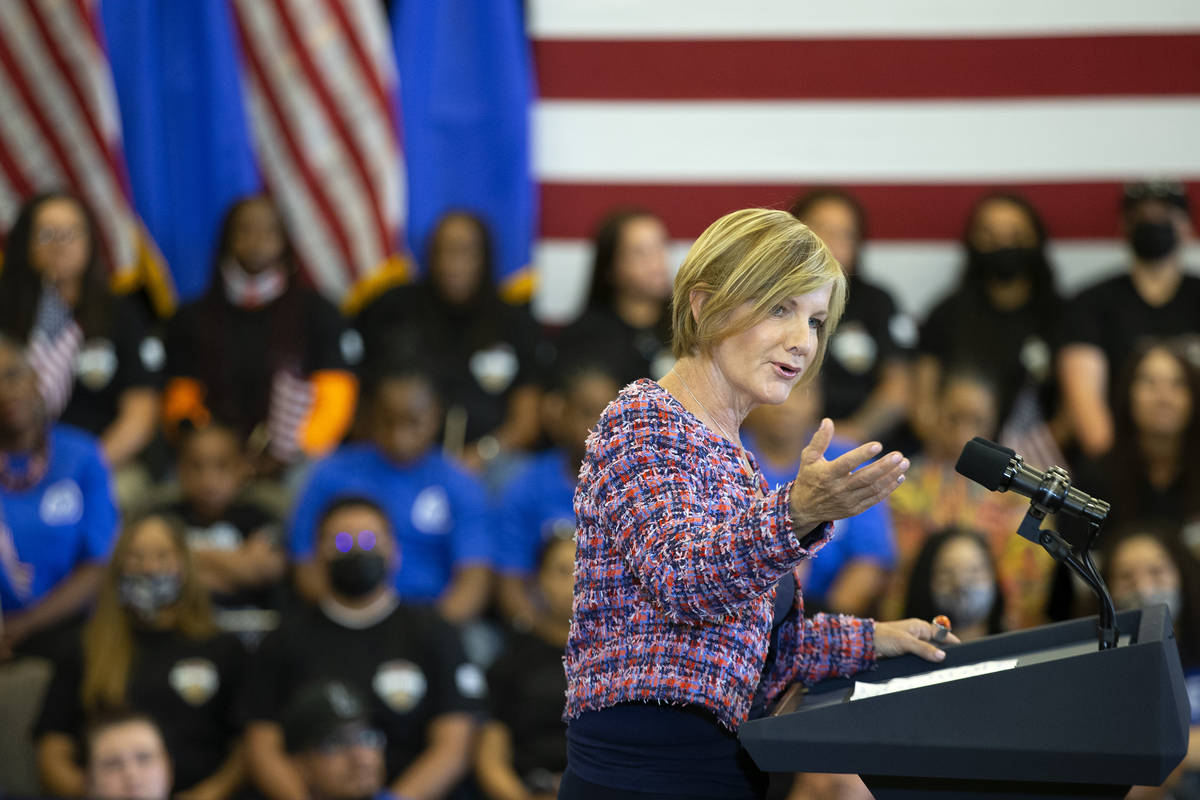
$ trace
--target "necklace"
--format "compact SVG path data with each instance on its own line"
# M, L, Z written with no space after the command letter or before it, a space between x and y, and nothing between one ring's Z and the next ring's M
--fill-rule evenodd
M676 371L675 373L689 395L712 421L727 440L729 440L739 451L739 455L742 462L749 468L749 462L744 449L740 442L739 438L730 435L729 433L710 410L703 404L690 388L690 386L682 374Z

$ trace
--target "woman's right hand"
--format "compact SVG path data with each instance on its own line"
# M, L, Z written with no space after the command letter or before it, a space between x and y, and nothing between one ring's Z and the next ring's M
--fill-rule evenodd
M832 421L825 418L802 453L801 462L790 495L790 511L795 531L801 536L823 522L852 517L882 501L903 482L909 462L900 452L893 452L869 464L861 466L881 452L882 446L876 442L867 443L831 461L824 460L824 453L833 437L834 429Z

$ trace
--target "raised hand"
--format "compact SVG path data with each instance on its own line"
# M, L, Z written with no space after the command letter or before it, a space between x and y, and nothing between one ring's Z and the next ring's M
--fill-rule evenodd
M790 494L790 511L795 530L801 534L824 522L854 516L883 500L902 483L909 463L900 452L893 452L865 466L866 462L878 455L883 446L876 442L867 443L831 461L825 460L824 454L833 436L834 428L832 421L825 418L802 453L800 466Z

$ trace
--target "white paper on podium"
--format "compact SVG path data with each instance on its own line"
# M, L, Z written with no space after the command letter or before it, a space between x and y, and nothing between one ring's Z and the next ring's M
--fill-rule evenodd
M916 675L897 678L877 683L855 682L850 700L856 700L899 692L982 675L1014 668L1018 662L1017 658L981 662L973 664L936 670Z

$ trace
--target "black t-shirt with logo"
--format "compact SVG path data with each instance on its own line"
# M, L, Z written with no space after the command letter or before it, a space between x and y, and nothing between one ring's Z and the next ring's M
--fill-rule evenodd
M361 339L345 327L345 320L335 306L317 292L293 283L282 296L259 308L247 309L234 305L221 293L213 293L181 307L169 325L167 335L167 376L197 379L205 387L205 404L215 417L247 435L268 418L272 391L277 373L283 370L296 378L308 378L312 373L324 370L349 370L361 355Z
M1185 275L1174 297L1166 304L1156 307L1147 304L1138 293L1129 274L1123 274L1103 281L1083 291L1068 305L1063 331L1064 344L1079 343L1090 344L1100 348L1107 358L1110 396L1128 357L1143 338L1161 338L1200 333L1200 277Z
M427 285L419 284L390 289L364 308L354 322L364 344L364 373L399 365L419 365L435 372L446 409L457 408L466 414L466 441L471 442L500 426L506 416L509 397L516 388L539 384L549 353L543 348L537 325L526 310L492 299L458 309L439 299Z
M551 785L544 779L563 773L567 764L566 724L561 720L567 686L562 660L564 648L529 634L517 633L512 636L508 649L493 665L488 673L490 715L509 729L513 747L512 757L514 769L531 790L544 789Z
M74 368L74 380L71 397L60 418L62 422L81 428L98 436L118 417L121 394L130 389L142 388L161 389L166 350L161 339L153 330L142 307L133 298L119 297L114 299L111 310L110 335L85 338L76 357Z
M604 367L623 385L641 378L659 379L675 364L671 349L670 318L665 314L659 325L643 328L632 326L610 309L589 309L576 321L563 330L557 341L557 360L564 365L584 363Z
M245 656L238 641L225 633L206 640L194 640L174 631L152 631L136 629L134 639L134 652L125 705L149 716L158 724L174 766L175 791L185 790L215 773L228 757L237 732L234 711L238 682ZM81 757L84 751L81 737L88 720L80 696L83 674L82 650L78 641L69 654L56 664L54 677L46 694L42 711L34 730L35 737L52 731L78 737Z
M998 421L1003 425L1019 392L1030 385L1037 390L1044 418L1049 419L1053 414L1057 401L1053 356L1059 340L1058 303L1028 304L1015 310L1001 310L965 289L960 289L935 306L921 329L918 347L920 353L936 357L944 370L961 366L991 376L999 392Z
M820 372L824 398L823 414L834 419L843 419L856 413L878 385L884 368L888 363L907 358L916 342L917 332L915 322L908 315L899 313L891 296L883 289L866 282L855 274L848 277L848 295L844 313L829 343L825 359Z
M267 635L252 662L238 706L241 722L279 721L290 700L306 685L322 679L341 679L368 700L373 724L386 734L387 780L395 780L426 747L429 724L439 716L453 712L482 712L487 689L480 669L466 660L455 630L429 610L401 605L380 622L364 628L350 628L333 621L319 609L308 607L285 619L279 629Z

